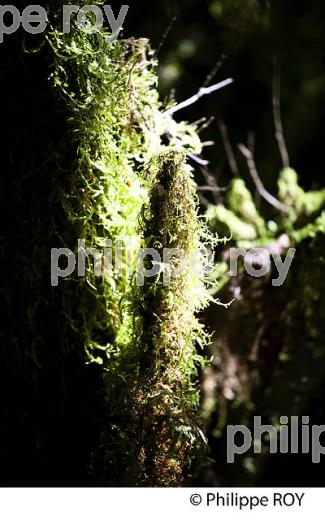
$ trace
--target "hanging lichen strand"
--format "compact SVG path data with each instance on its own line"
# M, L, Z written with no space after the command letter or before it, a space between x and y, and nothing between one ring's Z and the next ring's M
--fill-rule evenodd
M51 80L56 92L56 101L66 115L70 131L64 138L65 145L70 151L71 162L67 180L68 190L58 189L58 197L64 209L69 230L62 232L63 246L78 252L77 239L83 239L87 248L104 249L109 239L114 246L116 240L136 236L137 249L155 244L159 251L165 247L183 248L187 256L200 247L200 238L205 232L197 215L195 191L190 169L185 160L186 153L200 153L202 148L194 126L175 122L158 100L157 77L147 40L121 40L108 44L105 30L92 34L82 31L72 22L72 31L65 35L53 28L46 36L53 53L54 66ZM195 386L196 368L202 361L195 348L196 339L203 343L206 337L194 315L206 302L208 294L199 274L187 270L171 281L168 287L162 286L160 277L148 280L139 288L130 272L136 271L136 255L124 255L118 272L114 269L103 272L102 277L95 277L93 261L87 259L85 277L74 275L61 281L62 305L70 335L62 334L62 347L68 349L74 334L84 346L88 362L102 365L105 390L105 417L98 418L102 428L100 446L92 452L89 470L99 484L167 484L180 482L185 474L194 452L204 441L193 414L199 400ZM170 142L164 145L162 137L167 134Z

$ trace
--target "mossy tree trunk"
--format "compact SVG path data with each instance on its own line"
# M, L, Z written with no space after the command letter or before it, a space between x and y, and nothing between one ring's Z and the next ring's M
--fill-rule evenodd
M194 127L176 124L158 100L156 74L147 41L130 39L107 44L105 30L92 34L84 33L73 21L70 35L63 35L60 29L62 2L54 1L48 6L50 25L46 33L35 39L19 31L1 49L2 99L6 100L2 115L5 134L2 143L1 205L7 220L5 238L1 241L3 309L5 326L2 330L0 372L3 414L0 440L2 452L1 483L30 485L137 484L138 468L130 482L129 469L136 466L136 453L144 449L146 462L155 468L142 472L141 483L149 484L180 482L186 475L195 439L201 438L194 412L197 406L194 368L201 362L194 348L196 333L184 340L184 330L176 330L175 317L161 309L163 325L154 324L151 338L139 329L151 296L159 307L156 285L147 285L137 312L134 306L138 289L124 271L118 276L110 270L95 278L90 259L86 264L86 275L81 279L75 273L55 287L50 286L51 248L68 248L74 253L78 253L78 239L84 240L88 248L104 248L106 241L133 236L145 241L150 229L142 237L140 224L142 208L151 204L159 165L169 171L170 194L175 192L174 206L166 206L173 220L178 202L185 205L195 229L199 227L190 169L184 165L187 151L196 153L202 149ZM150 407L157 437L165 431L164 444L167 474L158 480L162 446L157 438L148 448L149 423L145 424L146 404L149 400L145 363L155 375L160 410ZM173 294L179 310L183 304L194 332L197 327L194 314L199 305L193 303L188 282L173 287ZM191 238L184 212L182 237L187 252L200 239L198 234ZM164 370L158 366L156 357L160 348L165 361ZM206 302L205 288L200 282L200 306ZM168 296L161 287L161 305L166 309ZM178 414L171 414L171 401L178 403ZM177 144L182 157L169 155ZM177 455L174 450L181 438L184 442ZM170 136L170 144L162 144L165 132ZM142 428L129 429L130 419ZM168 232L168 217L165 213L163 225ZM167 167L160 159L166 154L169 158ZM182 202L183 190L187 198Z

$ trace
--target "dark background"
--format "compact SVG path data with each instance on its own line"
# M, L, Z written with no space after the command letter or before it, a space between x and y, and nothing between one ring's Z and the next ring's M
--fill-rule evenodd
M246 142L248 131L254 132L256 144L256 159L260 175L268 189L274 193L281 162L274 135L272 104L273 63L276 56L281 66L281 98L284 129L292 165L298 171L300 183L307 189L324 187L324 172L325 34L325 3L321 0L273 0L269 2L254 0L188 0L156 2L129 0L130 9L126 18L123 37L150 38L153 49L158 49L160 88L162 98L168 98L174 90L176 101L181 101L197 92L224 54L223 64L213 81L234 77L234 84L226 89L207 97L178 114L178 118L195 121L203 117L221 117L226 123L232 143ZM43 368L36 386L33 378L33 364L12 349L22 343L28 344L25 310L27 288L32 299L42 293L42 286L21 286L21 273L16 273L7 258L7 251L25 253L20 246L26 236L34 235L29 223L35 219L35 200L44 200L44 216L51 188L40 176L21 184L19 191L16 181L24 175L24 164L33 163L35 150L42 151L45 142L58 140L65 130L59 117L50 113L51 95L44 71L50 67L44 55L21 62L19 35L12 35L0 46L1 122L3 133L1 145L1 209L3 213L0 249L7 261L1 272L4 281L11 277L12 294L5 296L6 306L2 316L5 324L1 337L0 380L1 406L0 451L0 485L89 485L93 483L86 471L88 453L102 427L97 418L103 413L98 399L99 375L96 368L85 367L75 352L65 360L56 350L60 340L60 331L54 328L56 302L39 318L48 350L42 353ZM311 465L309 456L274 457L261 485L321 485L324 479L323 465ZM221 186L227 186L230 174L216 121L202 134L203 140L214 140L216 145L205 150L205 157L210 160L209 170L214 174ZM323 393L312 404L310 414L316 424L325 424ZM237 154L243 178L253 187L244 160ZM116 14L122 2L110 2ZM176 19L165 41L164 36L175 15ZM38 437L38 427L42 424L42 437ZM45 448L40 455L38 448L40 442ZM22 268L28 270L28 266L18 259ZM1 239L6 231L8 237L6 242ZM44 220L44 240L47 224ZM21 366L16 364L21 356Z

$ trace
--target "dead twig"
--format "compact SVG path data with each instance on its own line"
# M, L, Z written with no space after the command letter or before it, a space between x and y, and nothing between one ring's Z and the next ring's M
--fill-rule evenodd
M208 207L212 205L211 204L209 200L200 192L198 190L198 196L202 205L206 208L210 208Z
M222 66L227 56L224 54L222 54L219 60L215 66L211 71L207 77L204 83L203 82L203 87L207 87L209 86L211 82L217 74Z
M203 147L207 147L214 146L215 144L215 142L211 140L212 141L207 141L201 142L201 146Z
M280 75L278 62L275 57L274 62L274 69L273 92L273 96L272 100L273 104L273 113L275 129L275 137L277 141L282 161L283 168L290 168L290 163L289 156L284 136L281 113L280 98L281 100L280 81Z
M199 134L206 129L214 122L215 118L216 117L212 116L207 120L205 117L205 121L204 123L197 131L198 135Z
M201 87L197 94L175 106L167 110L166 113L170 115L195 103L203 96L208 95L229 85L233 83L234 80L231 78L222 81L209 87Z
M238 177L239 175L239 171L234 152L233 151L229 137L228 131L226 126L222 120L220 119L218 122L219 129L226 155L231 173L234 175L232 176Z
M215 177L209 172L207 168L203 167L202 166L201 171L201 172L206 182L206 186L198 187L201 188L207 188L201 191L210 191L213 197L215 204L221 203L220 202L220 192L224 190L218 186Z
M174 16L171 21L162 37L160 44L159 44L157 49L154 54L153 58L156 58L160 52L160 51L164 44L177 19L177 16Z
M226 191L226 188L222 188L210 186L198 186L197 189L197 191L214 192L221 192Z
M246 146L242 144L238 144L238 148L245 158L246 158L249 171L257 189L261 196L271 205L281 211L285 213L289 212L289 207L282 203L267 191L264 186L258 174L254 158L250 150Z
M188 158L192 159L195 162L201 166L207 166L209 163L210 162L204 159L200 158L194 154L190 153L187 153Z
M253 131L249 131L248 133L247 140L247 146L251 153L253 158L254 158L255 154L255 135ZM258 190L256 189L255 191L254 200L256 207L259 209L261 205L261 196Z

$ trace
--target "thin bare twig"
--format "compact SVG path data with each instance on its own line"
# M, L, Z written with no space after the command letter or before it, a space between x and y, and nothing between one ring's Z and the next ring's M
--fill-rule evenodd
M275 130L275 137L277 141L282 161L283 168L287 168L290 167L290 163L289 156L284 136L281 113L280 98L281 100L280 81L280 76L279 65L275 57L274 62L274 69L273 92L273 96L272 100L273 104L273 111Z
M215 187L211 186L198 186L197 189L197 191L214 192L222 192L226 191L226 188L220 188L216 186Z
M219 129L223 143L229 165L229 167L231 172L235 177L239 176L239 171L238 167L231 143L229 137L227 128L223 121L220 119L218 122Z
M200 119L195 121L192 123L194 126L198 126L203 124L207 122L207 117L203 116L205 117L200 118Z
M201 146L203 147L207 147L214 146L215 144L215 142L211 140L212 141L209 141L201 142Z
M247 146L251 153L253 158L255 158L255 135L253 131L248 131L247 140ZM258 190L256 188L255 192L254 201L257 208L259 209L261 205L261 196Z
M198 196L202 205L207 208L212 205L211 204L210 201L201 193L198 190Z
M177 16L174 16L171 21L166 30L156 51L155 52L153 57L155 58L157 57L167 38L175 23L177 19Z
M226 55L223 53L215 66L211 71L207 77L204 83L203 82L203 87L207 87L209 86L211 82L217 74L222 66L226 58Z
M212 116L207 120L205 117L205 122L197 131L198 135L199 134L206 129L214 122L215 118L216 117Z
M239 143L238 148L245 158L246 158L249 171L257 189L260 194L268 203L284 213L288 213L289 209L286 205L282 203L267 191L264 186L258 174L256 167L255 161L251 152L245 145Z
M255 155L255 135L253 131L248 131L247 139L247 143L248 147L252 154L254 158Z
M209 161L200 158L194 154L190 153L187 153L187 156L191 159L198 164L202 166L207 166L209 163Z
M202 166L201 171L201 172L207 184L207 188L208 187L212 189L210 191L213 197L215 203L217 204L220 202L220 198L218 194L221 190L218 186L215 177L209 172L207 168L203 167Z
M167 110L166 113L170 115L195 103L203 96L208 95L229 85L233 83L233 78L229 78L209 87L201 87L197 94L175 106Z

